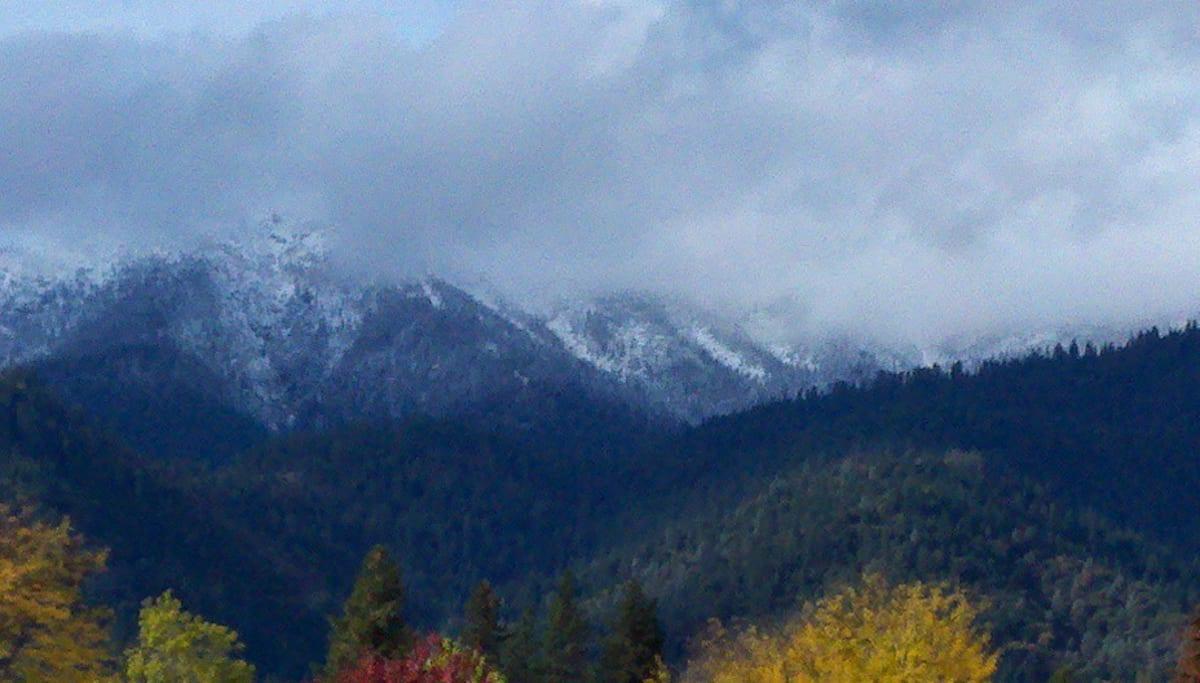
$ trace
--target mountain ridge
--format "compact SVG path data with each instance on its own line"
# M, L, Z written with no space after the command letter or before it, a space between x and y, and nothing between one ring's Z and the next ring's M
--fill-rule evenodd
M325 233L271 220L241 240L212 241L190 250L152 252L53 277L20 266L20 254L9 250L0 264L0 368L84 359L120 348L162 344L204 370L210 397L278 432L364 417L392 419L415 413L446 415L470 412L496 394L520 393L532 384L551 392L567 390L626 405L658 418L692 423L840 382L862 383L882 371L895 372L933 363L963 362L970 369L995 356L1013 356L1077 339L1104 342L1123 338L1115 328L1082 325L1056 333L1039 332L953 340L929 349L884 345L839 335L786 344L761 339L740 323L677 299L641 292L612 293L532 311L496 296L477 294L433 276L400 282L379 282L346 274L336 267Z

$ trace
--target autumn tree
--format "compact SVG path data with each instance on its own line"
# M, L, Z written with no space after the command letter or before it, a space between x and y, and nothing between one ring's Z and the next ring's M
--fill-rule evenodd
M412 636L404 619L404 584L400 577L400 568L383 546L378 545L367 552L350 594L342 608L342 615L333 620L329 638L329 653L325 660L325 672L331 676L364 657L379 657L385 659L400 659L412 644Z
M406 656L400 659L389 659L377 656L365 656L355 665L341 672L336 679L336 683L505 683L505 679L480 652L434 634L419 641Z
M732 635L718 630L705 645L703 655L690 667L686 680L713 683L774 683L815 681L836 682L877 681L881 683L932 680L967 683L989 681L996 668L998 655L990 649L989 638L975 628L978 612L961 591L918 582L892 587L879 576L868 575L860 586L851 587L820 601L805 616L774 632L750 627Z
M145 600L139 615L139 630L137 643L126 652L126 677L130 683L250 683L254 677L254 667L238 657L244 650L236 632L224 626L211 623L184 610L180 601L168 591L157 598Z
M68 520L53 524L34 520L27 514L0 507L0 681L51 681L91 683L110 679L115 664L109 654L105 611L84 605L80 587L88 577L104 569L105 553L85 550L82 539L72 531Z
M543 683L578 683L587 679L586 647L588 635L588 627L578 601L578 588L573 574L569 570L563 574L549 608L544 639L542 677Z
M476 587L465 606L462 639L463 644L493 658L497 654L502 636L500 621L500 600L489 582L485 580Z
M647 596L638 581L630 581L625 586L615 621L602 653L598 678L601 683L641 683L654 673L656 662L659 662L664 642L664 635L658 619L656 602Z
M1184 632L1180 650L1180 656L1175 677L1176 683L1200 683L1200 609L1190 622Z

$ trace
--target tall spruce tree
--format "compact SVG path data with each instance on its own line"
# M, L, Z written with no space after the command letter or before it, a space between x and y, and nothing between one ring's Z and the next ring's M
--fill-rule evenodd
M658 618L656 601L649 598L636 580L631 580L624 586L624 592L611 633L608 638L601 658L598 680L602 683L642 683L654 675L664 644L664 634Z
M587 665L586 656L588 627L578 603L578 589L574 575L568 569L563 575L549 607L544 642L542 677L543 683L579 683L587 679Z
M330 677L367 655L396 660L406 654L412 643L412 635L403 618L404 591L399 568L383 546L375 546L366 555L350 595L344 604L342 616L332 620L330 642L325 671Z
M536 617L532 609L527 608L503 642L499 657L500 667L509 683L541 683L540 668L542 653L539 646Z
M491 658L496 657L503 635L499 621L500 611L500 600L488 581L484 580L476 588L465 605L464 626L461 639L464 644Z

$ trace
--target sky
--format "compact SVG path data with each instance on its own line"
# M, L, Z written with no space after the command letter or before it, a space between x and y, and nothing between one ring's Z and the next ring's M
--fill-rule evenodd
M921 344L952 337L1081 324L1111 324L1200 312L1200 2L778 2L617 0L349 2L295 1L175 3L128 0L0 4L0 242L99 253L98 245L169 246L251 229L272 213L330 231L340 263L380 278L436 273L454 281L486 281L515 300L536 303L630 289L681 297L737 317L778 338L834 333Z

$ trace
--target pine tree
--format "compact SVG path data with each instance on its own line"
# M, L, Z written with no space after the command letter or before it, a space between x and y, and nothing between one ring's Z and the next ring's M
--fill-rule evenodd
M599 679L602 683L641 683L654 674L656 664L660 659L664 642L664 635L657 616L657 606L655 601L646 596L640 584L634 579L626 584L616 619L602 655Z
M351 593L344 605L342 616L333 620L325 673L331 677L366 655L396 660L407 653L412 644L412 635L403 619L404 591L399 568L383 546L375 546L366 555Z
M476 650L489 657L493 657L497 654L500 642L503 636L499 622L500 601L489 582L485 580L478 585L465 606L464 625L462 636L463 644Z
M588 628L578 602L577 586L573 574L568 570L562 577L549 609L544 644L544 662L542 676L543 683L579 683L586 680L586 643L588 635Z
M538 641L537 624L534 612L527 608L503 642L499 658L501 670L505 673L508 683L540 683L539 666L541 655Z

